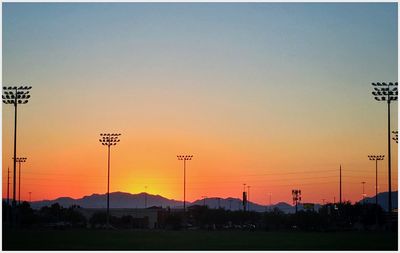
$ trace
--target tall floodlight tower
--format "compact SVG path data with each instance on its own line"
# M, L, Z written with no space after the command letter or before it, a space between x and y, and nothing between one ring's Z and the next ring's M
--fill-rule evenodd
M193 156L194 155L177 155L178 160L183 160L184 177L184 184L183 188L184 192L184 197L183 210L184 214L186 210L186 161L191 160Z
M375 183L376 192L375 199L375 204L378 205L378 161L383 160L384 160L384 155L370 155L368 156L369 160L375 161L376 178Z
M107 191L107 218L106 216L107 221L107 225L108 229L110 227L109 220L109 196L110 176L110 150L111 146L115 146L119 141L120 143L119 136L122 134L116 133L104 133L100 134L101 138L99 140L102 145L107 146L108 150L108 168Z
M18 105L23 104L27 104L30 98L29 91L32 87L30 86L19 86L21 87L13 86L6 86L8 87L3 87L3 91L2 100L4 104L10 104L14 106L14 144L13 167L13 197L12 206L15 207L16 205L16 166L17 160L16 161L17 154L16 156L17 150L17 111Z
M387 83L383 82L379 82L375 83L372 83L374 91L372 93L376 101L380 101L387 102L388 114L388 207L389 213L392 212L392 200L391 179L391 137L390 114L390 107L391 101L397 101L398 97L398 82L393 83L391 82Z

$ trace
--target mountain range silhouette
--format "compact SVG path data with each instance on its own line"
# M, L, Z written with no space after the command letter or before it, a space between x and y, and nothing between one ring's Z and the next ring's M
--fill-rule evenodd
M164 208L168 207L173 208L182 208L184 202L172 199L169 199L159 195L154 195L142 192L143 193L134 194L122 192L112 192L110 195L110 208L145 208L145 198L147 198L146 207L159 206ZM33 209L38 209L44 206L48 206L55 203L59 203L61 206L68 207L72 205L78 205L84 208L105 208L107 195L105 194L94 194L76 199L68 197L61 197L56 199L50 200L34 201L30 203ZM220 198L214 197L210 198L201 199L191 202L186 202L187 207L195 205L204 205L204 203L210 208L216 208L220 207L225 209L234 211L243 209L242 200L238 198ZM285 202L281 202L271 205L261 205L250 201L248 210L253 211L262 212L274 209L275 207L286 213L293 213L295 207ZM378 193L378 200L380 205L387 211L387 192ZM398 196L397 191L392 193L393 207L397 209L397 202ZM375 203L375 196L364 199L366 203ZM315 203L315 209L319 209L320 205ZM299 210L302 210L302 205L299 205Z

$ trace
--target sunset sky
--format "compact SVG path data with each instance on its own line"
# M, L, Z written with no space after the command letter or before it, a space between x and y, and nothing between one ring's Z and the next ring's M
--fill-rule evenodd
M387 104L373 100L371 82L397 82L398 70L397 3L325 3L321 4L285 3L163 3L142 4L138 3L101 4L75 3L3 3L3 86L26 84L32 86L30 102L18 109L18 156L28 158L22 169L22 199L29 199L28 192L32 192L32 200L51 199L63 196L80 197L94 193L105 193L107 188L107 149L99 143L99 134L103 132L121 132L121 142L111 150L111 190L135 193L144 192L146 184L149 193L183 200L183 164L175 155L192 154L194 159L187 163L187 200L193 201L202 197L240 197L244 183L250 186L250 200L267 205L270 193L273 203L283 201L291 203L291 189L301 189L304 202L332 201L338 198L339 164L343 169L343 196L345 200L358 201L362 194L361 181L366 181L365 189L368 197L375 194L375 163L368 160L368 154L385 155L385 160L379 163L379 191L387 191ZM13 167L13 105L2 105L2 161L3 197L6 197L7 167ZM397 144L392 142L393 190L397 190ZM397 130L397 101L392 106L392 129Z

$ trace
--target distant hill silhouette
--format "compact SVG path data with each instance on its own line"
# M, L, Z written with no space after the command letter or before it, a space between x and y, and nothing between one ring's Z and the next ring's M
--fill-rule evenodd
M388 209L388 192L381 192L383 193L378 193L378 203L383 209L387 211ZM398 208L398 191L393 191L392 194L392 208ZM371 197L369 197L365 198L365 203L375 203L375 196ZM358 202L362 203L362 199Z
M30 204L34 209L38 209L44 206L48 206L58 202L61 206L68 207L72 205L78 205L84 208L106 208L106 194L93 194L91 195L76 199L68 197L62 197L52 200L35 201ZM121 192L110 193L110 208L144 208L144 201L146 193L133 194ZM158 206L176 208L183 208L183 202L171 199L168 199L159 195L147 194L147 207ZM250 211L264 212L266 210L271 210L276 207L285 212L294 212L294 207L286 203L282 202L279 203L270 207L250 202ZM225 209L234 211L237 210L242 210L242 200L237 198L220 198L220 207ZM213 209L218 207L218 198L206 198L205 202L208 207ZM204 205L204 198L193 202L187 202L187 206L196 205Z
M214 198L207 198L205 199L205 203L208 207L213 209L216 208L220 207L225 209L234 211L239 210L243 210L242 200L237 198L220 198L220 206L218 206L218 198L216 197ZM256 203L252 202L249 202L249 207L247 210L259 212L263 212L265 211L274 209L275 207L286 213L292 213L295 211L294 207L289 204L284 202L280 202L276 204L270 205L272 206L266 205L260 205ZM204 205L204 199L200 199L202 200L197 200L190 204L193 205Z
M219 202L220 206L218 204L218 197L214 197L212 198L207 198L205 199L205 203L209 208L213 209L221 207L227 210L233 210L231 211L241 210L243 209L242 200L237 198L220 198ZM250 208L251 211L255 211L262 212L266 210L266 206L261 205L251 202L249 202ZM193 205L204 205L204 199L200 199L202 200L197 200L190 204Z
M110 193L110 208L144 208L144 203L145 195L147 194L147 207L156 206L175 208L183 208L183 202L178 200L168 199L159 195L155 195L145 193L134 194L121 192ZM66 207L73 205L78 205L84 208L106 208L106 194L93 194L91 195L76 199L66 197L62 197L52 200L35 201L31 203L31 206L36 209L56 203ZM263 212L267 210L273 210L275 207L286 213L294 213L295 209L294 206L284 202L280 202L271 206L265 205L260 205L256 203L250 202L250 210L252 211ZM242 210L242 200L238 198L220 198L219 203L221 208L234 211L237 210ZM217 196L212 198L206 198L205 203L210 209L218 208L218 200ZM379 204L387 211L387 192L378 194ZM393 208L397 208L397 202L398 196L397 191L392 193ZM204 204L204 199L200 199L193 202L187 202L187 206ZM375 203L375 197L365 198L366 203ZM320 208L320 204L315 204L315 211ZM302 205L298 205L298 211L303 209Z
M106 206L107 194L93 194L82 198L75 199L67 197L63 197L52 200L35 201L31 203L32 208L38 209L44 206L48 206L54 203L59 203L61 206L68 207L74 204L80 206L84 208L105 208ZM110 208L144 208L145 198L146 193L133 194L121 192L114 192L110 194ZM156 206L168 207L174 208L182 206L182 203L183 202L165 198L159 195L155 195L147 194L147 207Z

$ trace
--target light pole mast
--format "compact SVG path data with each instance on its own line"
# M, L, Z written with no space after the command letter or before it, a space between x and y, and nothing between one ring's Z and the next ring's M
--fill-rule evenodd
M388 203L388 210L390 214L392 211L392 200L391 179L391 140L390 132L391 134L390 117L390 105L391 101L396 101L398 98L398 84L397 82L393 83L391 82L387 83L383 82L382 83L376 82L378 83L371 83L374 87L374 91L372 93L376 101L385 101L387 102L388 112Z
M14 105L14 139L13 172L13 197L12 206L15 207L16 205L16 157L17 147L16 149L17 139L17 108L18 104L24 104L28 103L30 97L29 90L33 87L29 86L19 86L21 87L13 86L6 86L8 87L3 87L3 91L2 100L4 104L10 104Z
M18 186L18 203L21 204L21 163L22 163L26 162L27 158L23 157L17 157L16 160L17 160L19 167L18 165L19 176L18 183L19 181Z
M206 200L207 196L201 196L203 199L203 205L205 208L206 204Z
M186 162L187 160L191 160L193 156L194 155L177 155L178 160L183 160L184 168L184 198L183 207L183 211L185 214L186 206Z
M376 178L375 183L376 193L375 200L375 204L378 205L378 161L380 160L384 160L384 155L370 155L368 156L369 160L374 160L375 162Z
M9 199L9 168L8 166L7 175L7 209L8 211Z
M342 202L342 169L340 164L340 175L339 190L339 204L343 203Z
M110 227L109 220L109 196L110 176L110 147L117 144L120 140L119 141L119 136L122 134L112 133L104 133L100 134L101 138L99 140L102 145L107 146L108 150L108 171L107 190L107 218L106 216L107 221L107 225L108 229Z
M243 190L243 202L242 200L243 204L242 202L243 206L243 211L246 212L247 200L246 185L246 183L244 183L243 186L244 187Z
M143 194L145 194L144 198L145 196L145 201L144 205L146 209L147 207L147 186L145 186L145 193Z
M272 204L271 200L272 194L273 193L269 193L269 210L272 210L272 205L271 207Z
M247 206L248 204L247 210L250 211L250 187L252 187L248 185L247 188L248 188L247 195Z
M364 182L361 182L362 186L362 201L364 205L365 203L365 188L364 187L366 182L362 181Z

